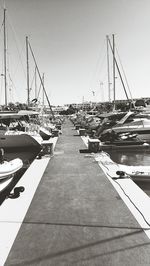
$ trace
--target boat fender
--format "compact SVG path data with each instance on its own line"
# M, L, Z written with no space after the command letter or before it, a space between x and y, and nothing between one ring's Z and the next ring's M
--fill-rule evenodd
M149 144L150 143L145 143L147 142L143 143L143 146L147 146L148 148Z
M0 150L0 163L1 165L4 161L4 149L2 147Z
M126 177L126 173L123 171L116 171L116 173L119 177L117 178L125 178Z
M41 155L42 149L41 152L38 154L36 158L38 159L42 159L42 153Z
M25 188L22 186L14 188L14 193L23 192L24 192Z

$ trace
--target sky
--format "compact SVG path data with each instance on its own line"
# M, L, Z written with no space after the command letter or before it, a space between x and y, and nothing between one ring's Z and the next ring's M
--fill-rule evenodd
M81 103L84 101L108 101L107 56L106 35L110 35L110 40L112 40L112 34L115 34L116 58L122 68L133 98L150 97L150 15L149 17L150 4L150 0L41 0L0 0L0 67L1 71L0 82L0 103L4 102L4 89L3 30L3 9L5 1L6 13L7 51L7 88L9 101L14 102L27 102L26 61L26 53L25 38L28 37L38 65L41 75L44 73L44 83L47 94L52 105L59 105L75 103ZM30 84L30 99L35 98L35 81L34 74L35 68L31 54L29 52ZM120 81L119 75L116 70L116 99L127 99ZM109 53L111 83L113 82L112 77L112 55L110 50ZM36 84L37 92L40 86L40 81L37 75ZM111 84L111 100L113 100L113 84ZM41 92L39 99L42 100Z

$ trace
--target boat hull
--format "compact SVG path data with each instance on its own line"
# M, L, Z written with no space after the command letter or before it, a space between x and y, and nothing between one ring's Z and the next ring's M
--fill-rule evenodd
M48 130L41 128L40 127L39 133L43 140L49 140L52 135Z
M138 150L142 151L140 150L145 151L150 151L150 145L146 145L141 143L131 143L133 144L129 143L125 142L126 143L108 143L110 144L102 143L100 145L100 150L104 151L119 150L123 151L124 150L136 151Z
M129 127L131 126L127 127L124 126L120 127L116 127L112 128L114 132L118 133L119 134L124 134L122 133L126 134L127 133L136 134L139 140L141 141L145 141L150 142L150 127L138 127L140 128L134 127Z
M150 182L150 166L133 166L123 165L119 164L119 166L123 172L124 171L127 174L134 179L141 180L149 180Z
M0 180L0 195L2 195L2 192L6 190L11 184L13 182L14 176L15 175L11 175L10 177L3 179ZM0 201L0 206L1 204L1 199Z
M16 159L9 161L10 162L4 161L4 162L0 164L0 180L3 179L8 178L10 177L23 167L23 163L21 159L17 158Z
M41 146L34 138L27 134L9 135L0 134L0 148L3 148L5 152L6 151L21 150L36 149L40 151L41 150Z
M96 161L100 164L105 173L109 175L111 177L115 179L120 178L126 178L130 177L134 180L150 181L150 166L131 166L120 164L118 164L112 160L108 154L104 152L102 152L95 156Z

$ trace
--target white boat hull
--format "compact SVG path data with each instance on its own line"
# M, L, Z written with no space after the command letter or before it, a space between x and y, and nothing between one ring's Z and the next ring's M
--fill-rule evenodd
M150 181L150 167L148 166L134 166L120 165L119 163L119 166L123 172L124 171L127 174L134 178L145 178L143 179L148 178Z
M14 174L19 170L22 168L23 164L22 160L18 158L14 159L10 161L9 162L5 161L4 162L0 164L0 180L6 178L10 177Z
M125 174L121 176L123 177L127 177L129 176L134 179L143 180L149 180L150 182L150 166L130 166L126 165L118 164L112 160L108 154L104 152L101 152L95 156L96 161L97 161L100 163L104 170L104 172L113 178L119 178L119 175L116 173L120 173L119 172L123 174L123 173Z
M127 126L123 126L119 127L115 126L117 127L112 128L115 132L120 134L124 133L128 133L137 134L139 140L144 141L150 141L150 128L149 126L145 127L147 126L143 127L139 127L135 126L136 127Z

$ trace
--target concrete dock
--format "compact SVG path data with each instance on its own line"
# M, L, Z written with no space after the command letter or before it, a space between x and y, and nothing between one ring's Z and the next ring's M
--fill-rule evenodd
M62 128L62 133L57 142L54 155L49 162L42 178L38 186L28 210L6 261L5 266L72 266L72 265L83 266L142 266L150 265L150 241L114 188L96 162L90 154L80 153L79 150L86 148L81 138L74 129L73 124L67 119Z

